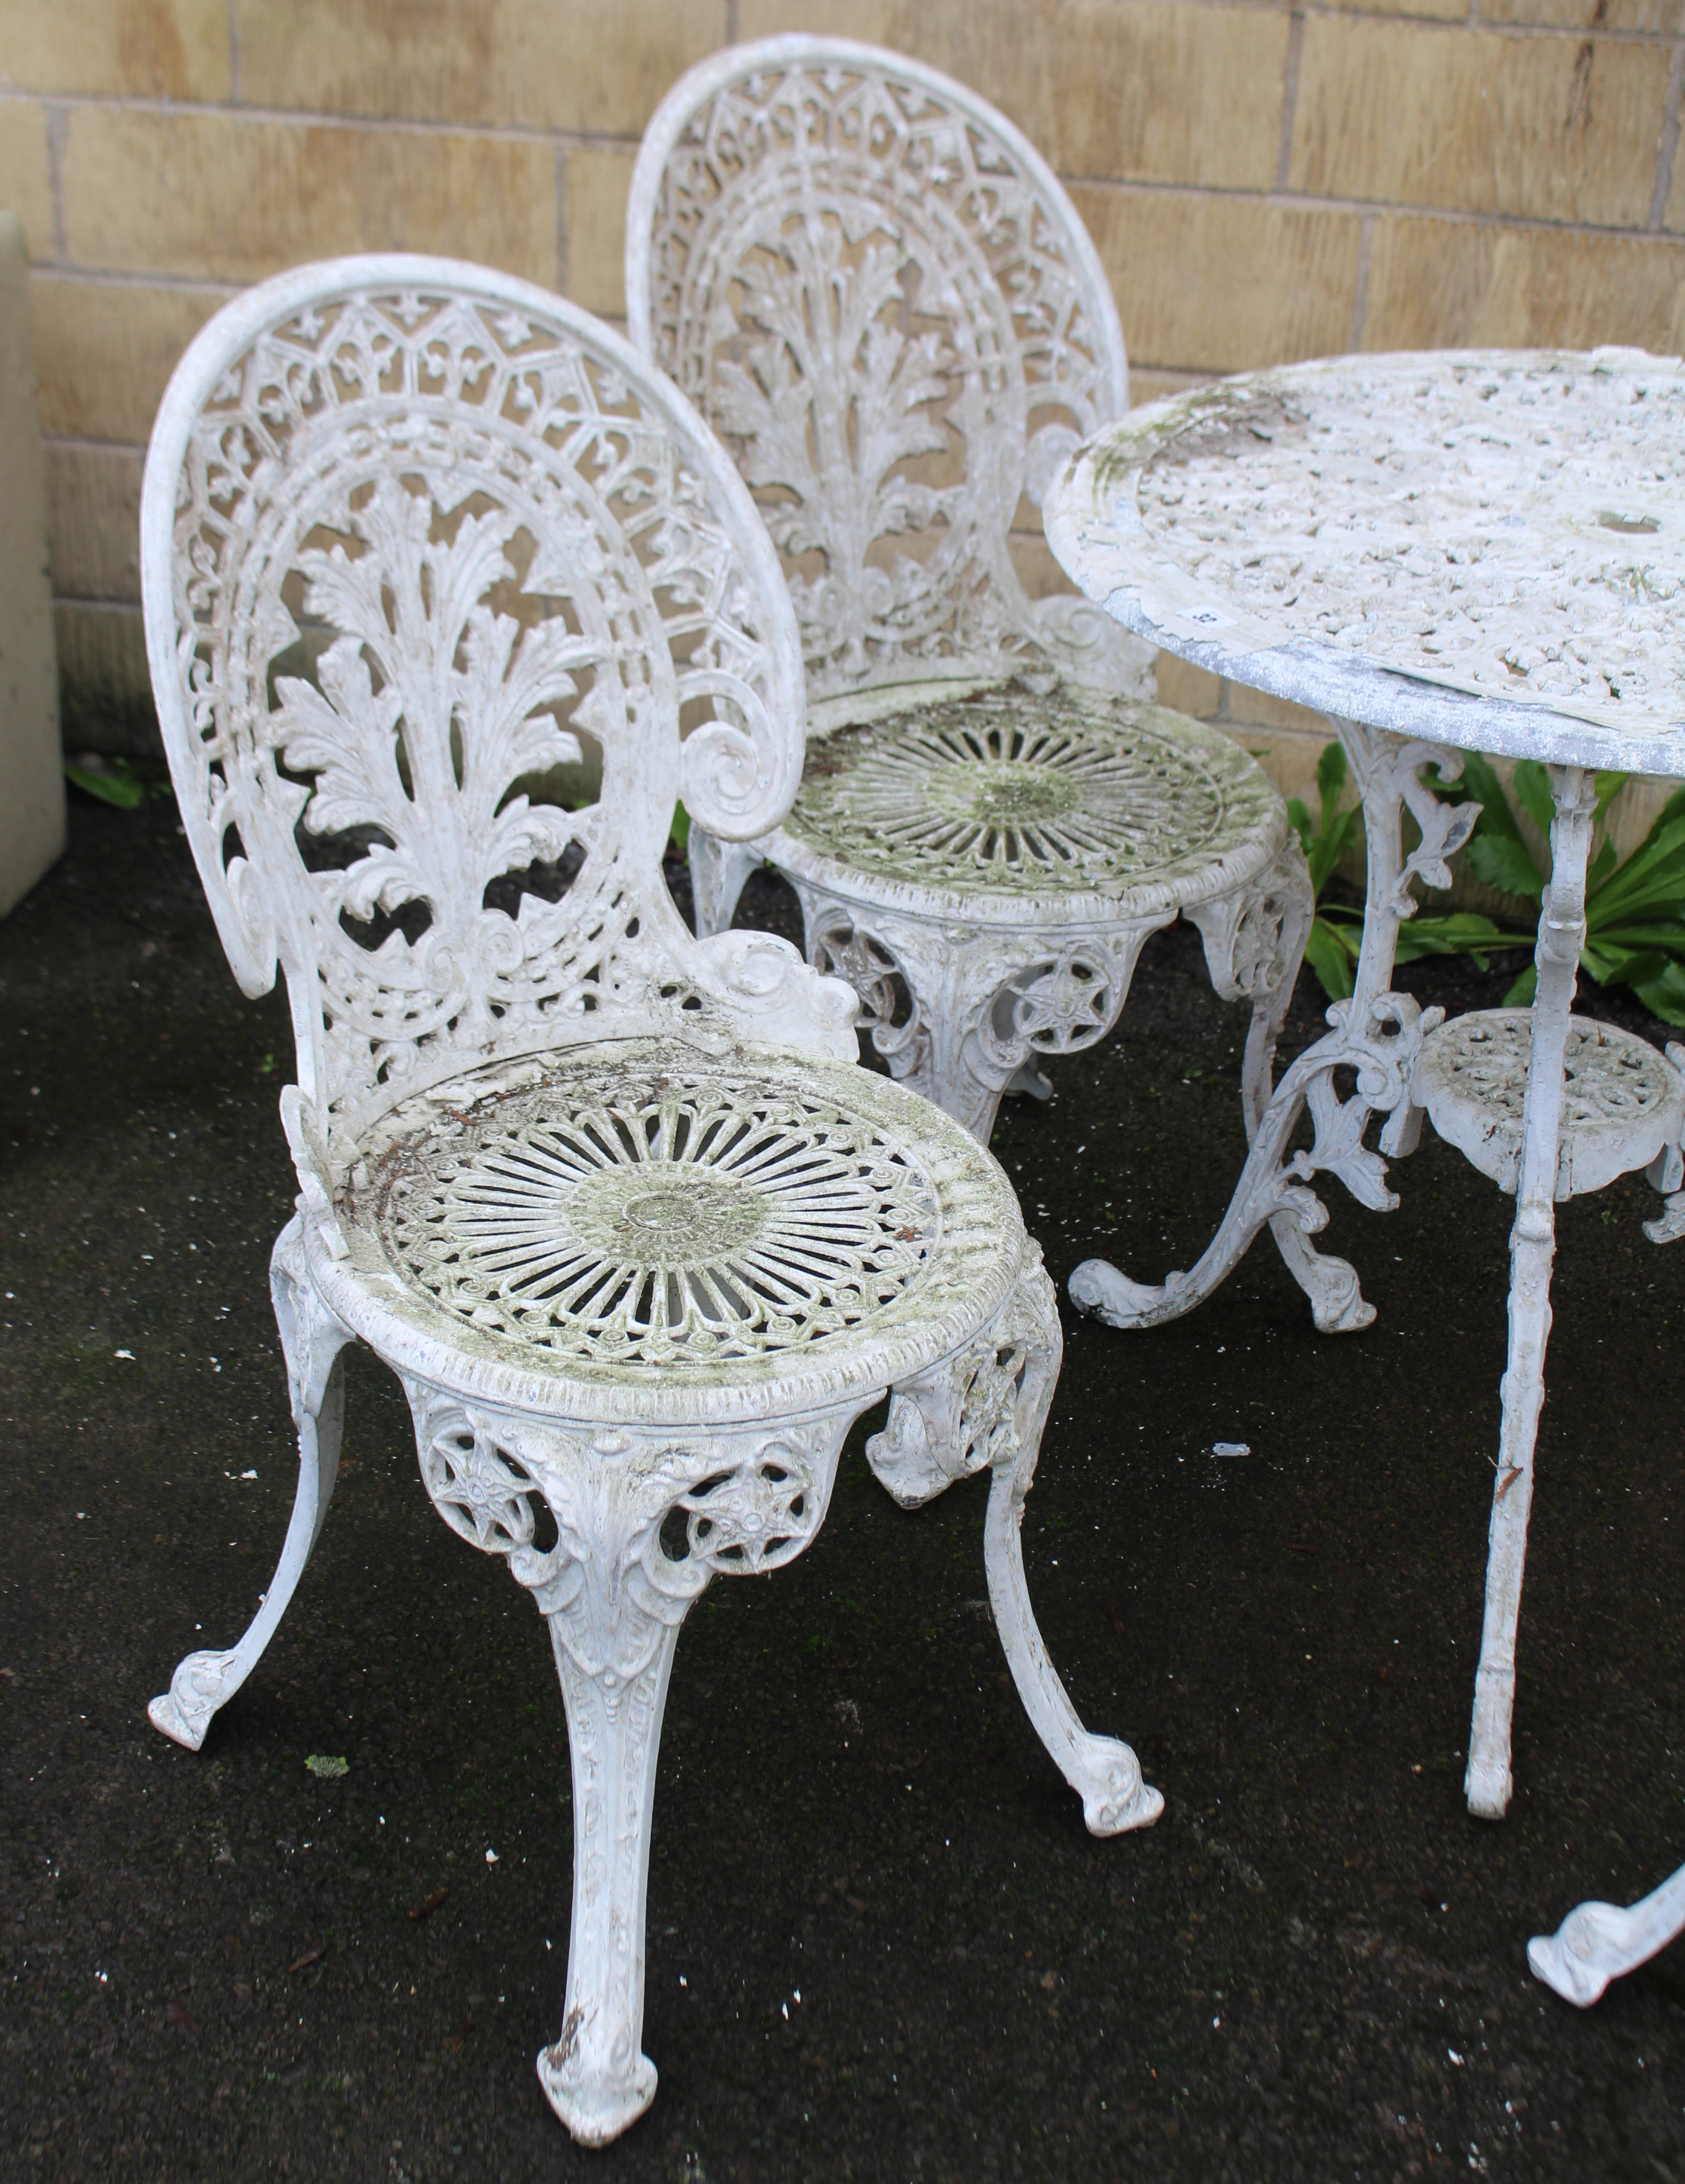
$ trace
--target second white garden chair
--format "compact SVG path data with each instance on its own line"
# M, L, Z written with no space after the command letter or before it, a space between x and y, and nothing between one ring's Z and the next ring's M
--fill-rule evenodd
M916 1506L968 1472L991 1472L984 1553L996 1620L1024 1705L1098 1835L1150 1824L1162 1807L1126 1746L1084 1731L1039 1639L1025 1587L1018 1526L1061 1358L1056 1301L1000 1167L939 1108L857 1065L852 993L765 934L691 938L660 876L677 797L722 840L762 833L787 808L801 766L802 675L795 620L772 548L745 488L689 405L617 335L531 285L467 265L394 255L310 265L248 291L212 319L177 367L153 430L142 499L142 583L153 682L181 815L227 955L248 994L287 979L299 1074L281 1103L301 1189L271 1272L301 1453L298 1494L281 1561L257 1618L232 1648L189 1653L149 1711L155 1726L192 1750L256 1665L293 1594L323 1521L339 1457L343 1346L361 1339L400 1375L413 1412L423 1485L448 1524L506 1564L547 1619L569 1724L575 1873L562 2026L538 2062L544 2093L577 2139L602 2144L648 2108L656 2073L642 2050L645 1887L658 1741L679 1624L713 1575L773 1570L817 1534L850 1424L890 1392L868 1459L897 1501Z
M1092 1045L1118 1021L1144 940L1182 914L1198 927L1217 991L1253 1006L1242 1084L1248 1137L1269 1095L1274 1048L1312 920L1311 887L1281 797L1255 761L1221 732L1152 704L1152 653L1080 598L1031 597L1013 561L1013 529L1078 443L1128 405L1127 365L1116 309L1092 242L1050 168L1015 127L964 86L906 57L842 39L796 35L729 48L684 75L649 125L634 172L628 214L626 296L633 340L676 379L730 446L779 546L798 612L812 707L803 785L782 825L749 842L693 826L690 859L699 932L729 928L744 879L763 857L789 878L802 905L809 961L850 979L888 1067L987 1141L1003 1090L1047 1091L1040 1062ZM1276 1240L1328 1331L1370 1319L1351 1268L1319 1256L1288 1216Z

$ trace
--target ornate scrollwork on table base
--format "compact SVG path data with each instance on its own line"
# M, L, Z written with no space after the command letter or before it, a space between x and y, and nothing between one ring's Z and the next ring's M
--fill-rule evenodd
M1362 1206L1389 1212L1398 1202L1386 1184L1386 1160L1413 1150L1420 1127L1410 1083L1423 1038L1442 1021L1442 1010L1421 1011L1410 997L1387 991L1399 924L1416 911L1413 885L1450 886L1449 857L1469 837L1481 807L1442 802L1421 777L1430 765L1448 782L1461 774L1460 752L1342 721L1336 726L1362 794L1368 855L1364 934L1352 997L1329 1008L1330 1034L1294 1060L1264 1105L1258 1100L1269 1077L1248 1053L1249 1154L1218 1232L1197 1264L1154 1286L1133 1281L1102 1259L1085 1260L1070 1276L1069 1294L1080 1308L1120 1329L1158 1324L1188 1311L1218 1287L1267 1223L1310 1298L1319 1332L1356 1332L1373 1323L1375 1311L1362 1297L1356 1273L1346 1262L1307 1253L1302 1271L1294 1251L1326 1224L1327 1210L1307 1185L1319 1172L1334 1176ZM1308 1112L1314 1132L1310 1148L1290 1150L1301 1117ZM1364 1142L1372 1118L1386 1115L1377 1152ZM1405 811L1414 820L1420 839L1407 854L1402 828ZM1342 1097L1336 1076L1355 1072L1355 1089Z

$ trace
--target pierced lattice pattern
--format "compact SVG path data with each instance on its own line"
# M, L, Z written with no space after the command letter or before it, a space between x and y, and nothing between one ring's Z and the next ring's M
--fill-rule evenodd
M1260 858L1280 829L1280 805L1264 775L1228 737L1141 704L1086 700L1067 690L1046 697L1013 688L911 707L811 743L801 788L783 832L808 850L834 857L857 872L935 887L1005 892L1015 898L1120 891L1139 883L1208 879L1220 861L1249 851Z
M1677 1099L1679 1077L1662 1055L1642 1039L1617 1028L1577 1017L1571 1018L1565 1057L1564 1133L1611 1128L1623 1130L1658 1113ZM1486 1117L1520 1129L1532 1031L1530 1011L1508 1010L1474 1012L1448 1022L1423 1044L1424 1085L1450 1100L1477 1106Z
M790 1074L725 1073L674 1066L640 1072L623 1061L568 1068L540 1091L483 1102L454 1136L423 1135L397 1146L377 1179L379 1234L392 1266L444 1311L477 1329L564 1357L717 1371L726 1362L813 1349L913 1307L941 1230L938 1197L914 1153L878 1121L793 1082Z
M560 1033L567 1018L681 1005L695 993L684 934L656 877L675 797L716 831L740 836L778 815L799 771L800 665L773 560L739 482L623 343L533 287L442 261L392 259L304 269L223 312L179 371L155 439L147 493L148 613L165 733L199 865L242 980L259 990L280 958L293 984L305 1091L343 1118L404 1085Z
M1261 373L1162 403L1113 428L1090 458L1095 515L1121 518L1134 534L1118 572L1159 628L1236 649L1319 643L1373 664L1485 697L1530 700L1588 721L1640 733L1679 724L1685 708L1685 366L1632 349L1593 354L1501 353L1346 359Z
M1115 310L1091 243L1046 163L1007 121L962 86L896 55L841 41L789 37L736 50L691 72L653 120L640 154L629 213L628 295L633 337L674 376L729 443L786 558L814 698L955 658L998 661L1036 652L1118 651L1104 622L1074 620L1072 601L1033 608L1013 571L1006 537L1023 490L1039 495L1065 453L1127 403L1126 365Z
M1559 1200L1602 1188L1617 1176L1649 1164L1665 1145L1677 1143L1685 1117L1685 1080L1671 1062L1642 1039L1614 1026L1574 1016L1567 1020L1563 1103L1555 1195ZM1411 1096L1428 1114L1436 1129L1508 1192L1516 1190L1524 1132L1524 1112L1533 1015L1525 1009L1478 1011L1453 1020L1425 1037L1412 1080Z

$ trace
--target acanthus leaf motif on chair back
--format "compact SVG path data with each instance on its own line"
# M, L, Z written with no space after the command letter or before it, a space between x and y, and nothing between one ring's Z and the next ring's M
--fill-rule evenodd
M741 839L782 817L800 777L804 696L797 635L773 554L741 482L689 408L612 332L529 283L447 261L386 256L305 267L258 287L217 316L181 363L154 430L143 501L143 583L153 685L183 818L232 964L248 993L268 990L278 960L289 983L302 1087L327 1135L463 1069L588 1034L696 1022L720 977L683 927L659 876L676 798L713 833Z
M1148 653L1079 598L1029 599L1013 562L1008 537L1023 493L1037 502L1066 453L1127 406L1127 366L1115 307L1091 239L1051 170L1016 129L974 94L922 64L849 41L794 35L731 50L690 71L662 103L643 140L629 202L627 289L632 338L671 374L730 446L785 559L814 700L862 688L974 671L1055 670L1141 690Z

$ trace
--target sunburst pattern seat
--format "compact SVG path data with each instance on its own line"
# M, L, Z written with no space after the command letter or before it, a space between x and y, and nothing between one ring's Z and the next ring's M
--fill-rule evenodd
M287 978L299 1069L282 1102L301 1191L271 1268L300 1449L299 1488L280 1563L257 1618L232 1647L189 1653L149 1712L156 1727L193 1750L257 1663L292 1598L321 1526L338 1464L343 1347L360 1338L402 1376L427 1494L460 1535L505 1560L548 1620L569 1723L576 1878L561 2036L538 2059L544 2093L577 2138L601 2144L650 2105L656 2073L642 2050L645 1888L658 1737L679 1624L714 1574L776 1568L815 1536L849 1426L888 1391L889 1418L867 1453L890 1491L911 1506L979 1468L992 1474L984 1554L997 1624L1025 1706L1098 1834L1150 1824L1161 1807L1126 1747L1083 1730L1035 1630L1017 1535L1061 1354L1056 1302L1000 1167L932 1103L857 1066L852 992L767 935L691 938L660 876L677 796L720 838L761 833L785 811L801 775L802 677L795 621L773 550L745 488L683 398L612 332L527 283L440 260L390 256L310 266L254 288L216 315L181 361L158 416L143 488L142 573L150 667L181 811L223 942L248 994Z

